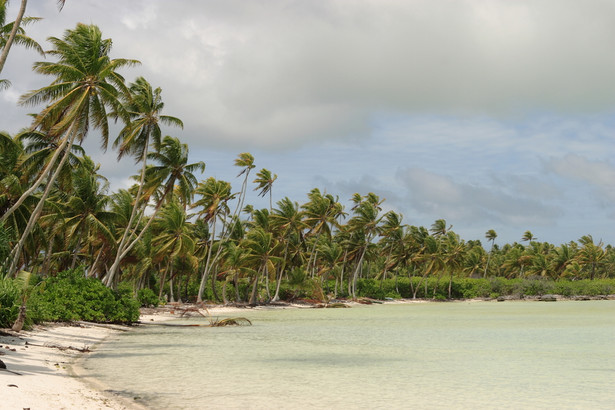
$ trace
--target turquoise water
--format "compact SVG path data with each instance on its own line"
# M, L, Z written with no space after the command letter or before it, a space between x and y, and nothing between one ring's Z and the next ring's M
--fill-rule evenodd
M101 346L85 364L86 370L109 387L153 409L207 408L212 409L327 409L331 408L374 409L418 408L422 409L467 408L615 409L615 301L557 302L553 303L537 302L503 302L396 304L337 309L250 310L235 315L249 318L254 326L221 328L144 326L118 336Z

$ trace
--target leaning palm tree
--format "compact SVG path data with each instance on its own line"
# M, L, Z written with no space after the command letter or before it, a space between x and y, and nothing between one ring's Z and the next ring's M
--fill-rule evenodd
M270 205L269 210L271 213L272 209L272 189L273 183L277 178L277 174L273 174L267 169L263 168L256 174L256 178L253 182L257 184L257 187L253 190L259 190L258 196L263 197L269 193L269 201Z
M58 58L57 62L38 62L34 64L34 71L55 77L54 81L48 86L26 93L21 99L22 104L30 105L46 102L51 103L35 117L32 128L49 129L50 135L63 135L62 141L39 178L34 183L22 196L21 202L30 195L46 180L46 186L22 236L13 253L10 273L15 272L23 244L41 213L44 203L68 156L75 140L82 141L90 129L97 128L101 133L103 148L107 145L109 130L107 118L107 109L111 108L118 112L123 112L119 98L120 92L127 92L123 77L116 70L122 67L138 64L136 60L112 59L108 56L112 45L111 39L103 39L100 29L96 26L79 23L75 29L66 31L62 39L52 37L48 39L55 48L47 53ZM12 212L20 202L18 201L7 213ZM59 163L55 164L60 155L63 154ZM6 213L1 219L7 218Z
M205 222L209 223L211 234L209 238L209 242L204 270L202 274L199 290L197 296L197 303L202 302L202 297L207 279L214 262L219 258L223 247L219 245L217 251L213 258L212 255L216 233L216 226L219 220L223 225L223 236L226 230L226 219L230 211L227 203L235 197L231 192L231 187L230 183L210 177L205 181L198 184L195 193L201 197L191 206L196 207L203 207L199 214Z
M112 146L118 149L118 160L127 155L135 156L136 162L142 162L140 178L136 195L129 219L119 242L114 263L119 263L118 259L125 249L129 238L129 233L138 225L146 205L142 200L143 187L145 183L145 177L150 143L153 143L154 149L159 151L161 143L161 134L160 123L167 125L173 125L183 128L183 122L177 118L160 114L164 107L161 97L161 88L154 89L143 77L139 77L129 86L130 92L123 108L130 118L130 122L122 129Z
M159 152L153 152L149 153L149 159L156 161L158 165L147 167L146 174L145 193L148 198L153 196L159 191L153 213L139 234L130 241L112 265L104 279L104 283L108 286L112 286L121 262L141 238L144 233L150 226L162 206L171 194L175 192L181 201L189 202L194 194L197 183L194 173L198 171L203 172L205 168L205 163L201 161L194 163L188 164L188 146L180 142L178 138L167 136L163 139Z

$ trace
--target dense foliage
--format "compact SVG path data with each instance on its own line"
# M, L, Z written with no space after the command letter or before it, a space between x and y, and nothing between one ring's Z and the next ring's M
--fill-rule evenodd
M115 291L105 287L98 279L85 277L82 269L63 271L56 276L48 278L36 287L29 300L30 317L34 322L49 321L75 321L80 320L113 323L129 323L136 322L139 318L139 303L132 297L132 287L120 286Z
M427 228L405 224L401 213L383 211L383 199L372 193L356 194L344 205L338 197L314 188L301 203L286 197L274 203L271 195L277 176L265 168L253 173L256 160L248 153L240 153L234 164L238 167L238 189L229 182L203 176L205 163L189 161L189 148L177 138L163 135L160 125L184 126L179 119L163 114L162 92L140 77L127 84L118 70L137 61L110 57L112 43L93 25L79 24L60 38L52 37L48 60L34 64L34 71L51 78L49 85L23 95L20 103L42 107L29 128L15 136L0 132L0 277L13 278L22 269L45 279L31 296L32 313L37 320L91 320L122 323L135 319L134 293L142 305L156 305L161 300L177 300L256 303L304 298L322 300L338 297L400 297L457 298L558 293L565 295L611 293L615 269L615 249L589 236L558 245L538 241L528 230L517 244L495 245L496 231L486 231L487 248L478 240L463 240L441 218ZM110 193L107 181L79 144L97 129L106 148L110 137L120 160L128 156L141 166L132 188ZM14 315L14 290L10 281L0 282L0 325L8 323ZM269 199L269 208L257 209L246 200L250 191ZM123 125L117 136L111 135L108 121L110 117ZM118 287L119 282L129 282L133 288Z

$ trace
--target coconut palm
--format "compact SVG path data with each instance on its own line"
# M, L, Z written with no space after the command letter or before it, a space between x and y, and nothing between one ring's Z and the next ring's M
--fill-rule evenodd
M52 37L48 39L55 48L47 53L58 58L58 62L38 62L34 64L34 70L39 73L55 77L54 81L48 86L30 92L21 97L21 103L29 105L45 102L51 103L35 117L32 127L50 131L51 136L64 135L55 153L40 176L7 213L13 212L23 200L29 196L46 180L46 187L12 255L13 260L9 272L15 272L24 241L40 215L45 201L66 160L76 139L82 142L90 129L96 128L100 130L104 148L108 142L109 128L107 117L107 107L114 109L118 112L122 112L119 97L120 92L126 91L123 78L116 70L122 67L138 64L136 60L110 59L111 39L102 39L102 34L97 26L78 23L75 29L66 31L63 39ZM63 154L59 164L55 164L59 155ZM56 170L52 173L48 174L52 169ZM5 213L2 220L7 217Z
M196 171L204 172L205 163L201 161L188 165L188 146L180 142L178 138L166 136L161 143L160 151L149 153L149 159L159 164L147 167L144 191L147 198L152 197L159 190L158 196L153 213L148 221L138 235L132 240L128 244L110 268L104 280L106 286L112 286L120 264L123 258L127 256L136 243L140 240L143 234L149 227L169 195L173 194L175 185L177 184L176 192L181 200L187 202L191 200L198 181L194 175Z
M253 268L255 273L253 279L252 290L249 302L252 305L257 303L257 294L259 281L261 276L268 276L271 272L275 272L275 266L281 259L277 254L279 246L272 233L264 231L262 228L258 227L248 232L246 239L242 242L242 246L246 249L247 253L245 257L246 263Z
M101 236L107 243L115 240L111 227L116 216L106 208L111 198L106 195L108 187L108 182L95 172L98 170L89 157L85 157L81 167L75 172L73 180L74 193L70 197L66 204L62 205L63 222L62 226L66 239L66 248L74 250L70 269L75 268L80 253L90 256L94 254L92 247L93 241Z
M270 221L273 228L277 233L277 237L284 245L282 260L278 267L276 289L274 296L272 301L279 301L279 292L283 274L287 264L289 253L289 247L293 242L293 238L302 238L302 232L307 226L302 219L303 213L299 211L299 206L297 202L293 202L287 196L276 203L278 208L273 211L270 217Z
M368 248L372 240L379 231L378 225L382 217L379 217L379 208L377 205L379 201L374 202L370 196L366 196L364 201L361 202L353 209L354 215L348 222L351 232L360 237L357 253L358 256L355 269L353 276L352 293L352 297L356 299L356 284L360 270Z
M202 302L202 297L208 276L214 264L219 257L223 248L219 246L214 257L212 257L212 253L216 236L216 228L218 221L223 224L222 237L227 232L226 227L226 220L230 211L228 204L234 197L231 191L231 184L227 182L210 177L205 181L198 184L195 193L201 198L194 203L191 207L200 207L203 209L197 214L203 221L209 223L209 231L210 233L205 267L201 276L201 281L197 298L197 303Z
M590 280L593 280L595 276L597 265L601 263L607 253L604 251L602 240L595 244L592 235L585 235L579 239L579 243L583 246L578 251L576 258L577 262L583 267L589 267L590 271Z
M167 265L171 268L169 272L165 269L160 280L160 285L161 293L164 286L166 274L168 274L170 282L171 299L173 302L173 285L175 261L179 258L188 259L194 259L193 252L195 248L195 243L190 225L188 221L189 216L185 212L183 207L175 197L162 207L152 226L157 233L152 242L156 249L157 253L167 259Z
M486 263L484 272L483 277L486 277L492 252L493 252L494 242L497 237L497 233L492 228L485 233L485 238L489 241L491 241L491 246L487 259L487 263Z
M258 196L263 197L269 193L269 200L270 204L269 211L273 210L272 209L272 187L273 183L277 178L277 174L273 174L267 169L263 168L256 174L256 178L253 182L257 184L257 187L253 190L259 190Z
M234 160L234 165L242 169L237 176L238 177L244 174L244 181L243 179L241 190L238 196L238 200L236 208L234 212L233 211L233 216L238 216L240 211L244 209L243 208L247 188L247 184L250 172L255 167L254 162L254 157L248 152L238 154L238 158Z
M126 248L129 233L133 231L133 227L139 225L139 220L146 205L142 200L142 195L145 178L150 143L153 143L155 150L159 150L161 143L161 133L160 124L171 125L183 128L183 123L178 118L161 114L164 107L161 96L161 88L154 89L143 77L139 77L129 86L130 94L125 96L126 102L122 108L127 114L130 120L120 132L112 147L118 148L118 161L127 154L135 157L137 163L142 163L138 188L128 222L119 242L115 263L119 263L118 259Z

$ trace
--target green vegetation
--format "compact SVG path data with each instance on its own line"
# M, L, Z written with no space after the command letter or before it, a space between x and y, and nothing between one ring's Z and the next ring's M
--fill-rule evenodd
M32 313L31 319L36 322L45 321L72 321L81 320L111 323L131 323L137 321L139 317L139 304L132 296L132 288L123 284L115 291L105 287L98 279L85 277L82 268L59 273L57 276L48 278L38 286L30 297L29 308Z
M122 68L139 64L135 60L111 58L111 43L95 25L79 24L59 38L49 38L52 48L46 61L34 64L34 71L49 78L50 84L24 94L20 103L41 109L30 126L16 136L0 133L0 278L0 327L14 323L23 294L14 280L21 271L31 272L42 280L28 295L29 320L88 320L123 323L137 320L137 305L148 306L169 300L257 303L302 299L321 301L337 298L421 298L438 299L537 295L554 292L567 296L614 293L615 249L588 236L561 245L539 242L529 230L524 233L520 243L495 245L496 231L486 231L487 248L478 240L464 240L441 218L428 228L404 224L402 214L382 209L383 199L372 193L354 194L346 207L337 196L313 188L302 203L286 197L274 203L272 195L277 175L263 168L250 180L256 162L250 153L241 153L236 160L238 189L229 182L203 176L206 163L189 161L189 148L176 137L164 136L161 126L184 126L180 119L163 114L162 91L140 77L128 84L119 72ZM110 193L106 179L79 144L96 129L105 148L111 138L119 160L129 157L141 166L132 188ZM269 198L269 208L257 209L245 199L250 193ZM110 135L109 118L123 124L117 136Z

